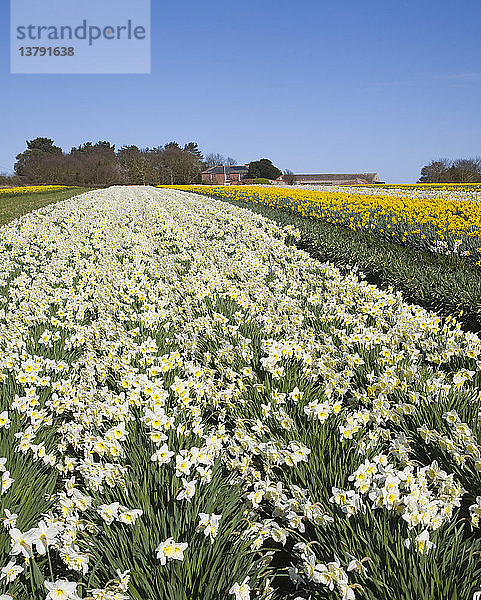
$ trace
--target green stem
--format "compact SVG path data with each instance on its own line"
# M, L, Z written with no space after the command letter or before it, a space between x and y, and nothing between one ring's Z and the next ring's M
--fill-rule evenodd
M30 580L32 592L32 598L36 597L35 596L35 589L33 575L33 562L31 558L30 557L29 562L30 570L29 568L30 574Z
M52 564L49 549L47 545L46 551L47 549L47 553L48 559L49 567L51 579L52 583L54 580L54 578Z

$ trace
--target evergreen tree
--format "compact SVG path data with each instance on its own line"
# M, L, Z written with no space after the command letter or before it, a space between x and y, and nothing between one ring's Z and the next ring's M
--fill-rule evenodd
M199 148L197 143L193 142L190 142L186 144L185 143L184 150L188 152L194 157L200 161L202 161L203 157L202 153Z
M28 150L37 150L48 153L61 153L62 151L61 147L54 146L54 143L52 139L43 137L39 137L29 141L27 140L26 142Z
M264 178L274 180L278 178L282 174L281 170L274 166L270 160L265 158L258 161L250 162L248 171L247 178L251 179L260 178Z
M43 161L44 157L57 154L62 154L62 148L54 146L54 142L50 138L40 137L32 140L26 140L27 149L16 156L17 161L14 166L15 174L21 176L33 178L34 183L39 178L39 166Z

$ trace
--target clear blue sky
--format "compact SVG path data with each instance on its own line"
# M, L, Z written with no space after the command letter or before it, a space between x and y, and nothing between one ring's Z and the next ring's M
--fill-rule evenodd
M0 0L0 171L12 171L15 155L25 149L25 140L40 136L50 137L65 150L86 141L108 140L118 145L158 146L174 139L181 143L196 140L203 151L231 155L242 163L268 156L278 167L299 173L377 171L387 182L409 182L417 180L420 168L432 159L481 156L481 5L479 0L404 0L340 1L247 0L232 2L213 0L152 0L152 73L148 75L9 75L9 1Z

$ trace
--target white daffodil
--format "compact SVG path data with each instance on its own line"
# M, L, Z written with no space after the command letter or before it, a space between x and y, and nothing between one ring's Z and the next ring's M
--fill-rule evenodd
M416 547L420 554L427 554L431 548L436 546L430 540L429 530L425 530L415 538L417 546Z
M2 474L1 480L1 484L0 495L2 495L11 487L15 480L10 477L10 472L5 470Z
M122 510L119 514L118 518L119 522L127 524L135 524L136 520L141 516L142 516L143 512L141 509L133 509L129 510Z
M80 600L77 594L77 584L74 582L70 582L67 580L60 579L54 582L45 581L45 586L48 591L48 593L45 600Z
M229 590L229 594L234 595L234 600L250 600L250 595L251 589L248 583L249 579L250 578L246 577L241 584L235 583Z
M16 526L16 522L18 517L18 515L14 513L11 513L8 509L4 509L5 517L3 521L3 526L8 529L17 527Z
M187 481L184 477L182 480L183 486L178 493L176 497L177 501L178 500L186 499L190 503L196 492L196 480Z
M217 515L215 514L199 513L200 522L197 528L198 530L202 530L205 536L210 538L211 544L214 543L214 540L218 532L220 520L223 516L221 514Z
M178 543L173 540L173 538L169 538L160 544L156 549L157 554L157 558L160 559L160 564L165 566L167 559L172 560L178 560L182 561L184 557L184 551L188 548L188 543L184 542L182 543Z
M130 572L131 571L127 570L123 572L119 569L116 570L117 577L116 581L118 582L119 586L119 587L122 591L126 591L128 590L128 586L130 579Z
M6 566L1 569L0 574L0 580L5 579L5 583L10 583L14 581L20 573L24 572L24 568L18 565L14 561L10 561Z
M109 525L118 517L118 514L120 505L118 502L114 502L108 505L104 504L97 506L97 511L105 522Z
M9 429L11 421L9 417L8 411L4 411L0 413L0 428L4 427L5 429Z
M160 448L158 448L151 458L152 461L156 461L160 464L168 464L171 460L175 453L169 450L167 444L163 444Z
M53 524L47 525L45 521L41 520L38 524L37 528L33 528L28 532L29 538L37 553L41 555L45 554L47 551L49 546L57 542L57 537L61 531L62 528L58 525Z
M29 533L23 533L16 528L11 528L8 532L10 536L11 540L11 547L10 554L15 555L22 554L25 558L29 558L33 557L31 543L32 542L31 537Z

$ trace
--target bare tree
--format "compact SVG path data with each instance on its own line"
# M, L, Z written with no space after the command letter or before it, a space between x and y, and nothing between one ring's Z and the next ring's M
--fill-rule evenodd
M453 182L460 183L475 183L481 181L481 158L478 158L472 159L458 159L454 161L449 171Z
M223 164L222 161L224 157L221 154L217 153L210 153L204 156L204 164L206 168L207 169L216 166L220 164Z
M286 169L283 173L283 181L289 185L294 185L296 181L296 179L295 175L292 170Z
M216 166L223 165L227 166L236 165L237 163L235 159L231 157L227 157L219 153L208 153L204 158L203 162L206 169Z
M424 166L421 171L420 183L474 183L481 182L481 157L467 159L457 159L453 161L446 159L440 159L432 162L428 165Z

